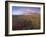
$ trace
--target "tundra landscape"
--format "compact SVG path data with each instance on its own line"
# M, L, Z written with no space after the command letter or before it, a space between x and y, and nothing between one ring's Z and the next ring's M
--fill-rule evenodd
M29 8L25 7L27 8L21 7L13 7L13 11L12 18L12 29L15 30L27 30L36 29L40 29L40 9L38 8ZM35 10L34 11L34 9L35 9ZM32 10L32 11L31 12L31 10ZM37 10L37 11L36 12L36 10Z

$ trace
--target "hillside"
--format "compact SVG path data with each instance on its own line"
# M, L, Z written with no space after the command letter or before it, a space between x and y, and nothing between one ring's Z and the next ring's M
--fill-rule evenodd
M21 20L21 23L25 21L25 20L28 21L30 20L32 23L32 27L30 26L32 29L39 29L40 27L40 14L35 13L31 13L31 15L13 15L13 19L12 17L13 21L14 26L15 26L15 22L19 22L18 21L20 22ZM28 22L27 21L27 23L28 23Z

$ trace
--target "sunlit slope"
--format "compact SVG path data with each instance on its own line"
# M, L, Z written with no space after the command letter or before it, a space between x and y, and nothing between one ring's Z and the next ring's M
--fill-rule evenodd
M20 20L21 18L27 20L27 21L31 20L32 22L33 28L40 28L40 14L32 13L32 15L29 15L19 16Z
M13 15L14 17L13 16L15 22L15 19L23 21L21 20L27 20L27 21L31 20L32 21L33 29L37 28L36 29L38 28L39 30L40 26L40 14L36 13L31 13L31 15Z

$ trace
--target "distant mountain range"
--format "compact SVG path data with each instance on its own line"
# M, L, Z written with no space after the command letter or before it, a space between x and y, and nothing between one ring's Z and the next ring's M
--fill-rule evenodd
M16 12L14 12L13 15L30 15L34 14L39 15L40 13L41 12L37 12L29 11L25 11L21 12L20 10L20 12L18 11Z

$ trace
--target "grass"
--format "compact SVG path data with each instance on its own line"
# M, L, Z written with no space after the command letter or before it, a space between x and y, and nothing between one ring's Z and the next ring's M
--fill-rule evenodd
M24 27L21 29L40 29L40 14L33 14L31 15L15 15L11 16L14 18L12 18L13 22L13 27L14 29L13 30L17 29L16 28L16 22L21 23L27 26L28 27Z

